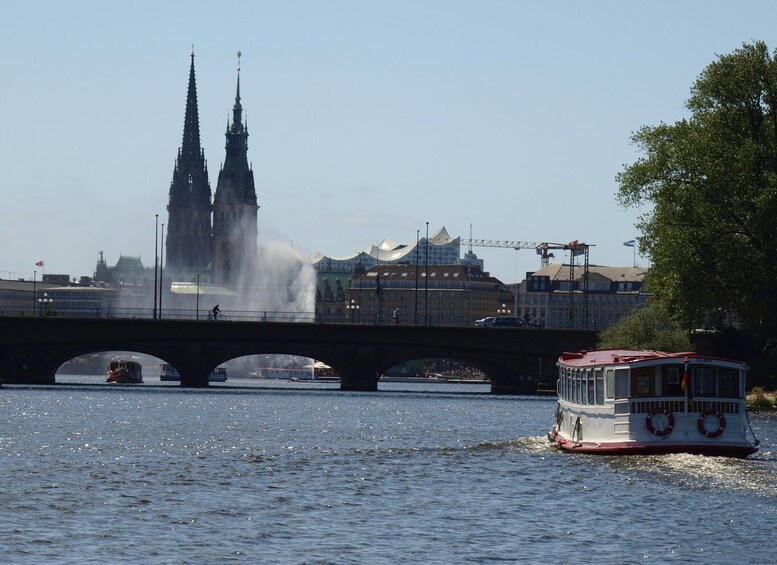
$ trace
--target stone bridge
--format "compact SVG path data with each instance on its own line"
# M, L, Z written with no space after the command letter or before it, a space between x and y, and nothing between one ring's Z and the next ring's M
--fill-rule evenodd
M536 393L537 381L525 377L543 378L548 383L555 382L555 363L561 352L593 348L597 335L594 331L510 328L448 327L401 325L380 326L304 323L266 323L231 321L155 320L144 319L0 317L0 382L54 384L56 370L66 361L85 354L112 351L127 351L147 354L160 358L178 369L183 387L206 387L211 370L230 360L247 355L284 354L313 358L329 365L340 377L340 389L355 391L376 391L380 375L395 365L418 358L447 358L480 369L490 378L492 393L531 394Z

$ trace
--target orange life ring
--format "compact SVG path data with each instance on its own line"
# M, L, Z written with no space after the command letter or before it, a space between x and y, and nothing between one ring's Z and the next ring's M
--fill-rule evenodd
M655 408L649 412L646 418L645 426L650 433L658 437L664 437L669 435L672 433L675 422L675 417L673 413L667 409L663 408ZM653 424L653 417L659 414L663 414L667 420L667 425L662 429L657 429Z
M700 414L697 420L697 427L699 431L704 437L711 438L719 437L723 432L726 426L726 420L723 414L718 410L711 410L706 410ZM715 416L718 421L718 427L712 431L706 430L705 423L708 416Z

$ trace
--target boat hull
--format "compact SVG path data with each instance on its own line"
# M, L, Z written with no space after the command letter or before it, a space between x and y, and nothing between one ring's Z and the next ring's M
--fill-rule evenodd
M561 449L571 452L605 455L654 455L684 453L697 455L745 458L758 451L757 447L751 444L699 443L689 442L681 443L629 441L623 442L598 442L572 441L561 436L554 427L548 435L549 440Z
M116 371L112 371L107 377L105 381L109 383L126 384L138 384L143 382L142 377L135 376L129 373L125 370L118 370Z

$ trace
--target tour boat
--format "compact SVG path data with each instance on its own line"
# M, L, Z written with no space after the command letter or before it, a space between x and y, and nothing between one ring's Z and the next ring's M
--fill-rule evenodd
M160 381L171 381L180 382L181 378L178 370L168 363L162 363L160 366ZM218 367L212 371L209 376L209 382L225 382L227 379L227 369L224 367Z
M108 366L106 382L126 384L143 383L142 371L142 367L139 362L124 360L116 360L109 362Z
M759 449L757 439L749 440L745 385L746 363L691 353L672 353L638 350L599 350L562 354L558 361L556 422L549 433L549 439L565 450L584 453L611 454L646 454L687 453L717 456L746 457Z

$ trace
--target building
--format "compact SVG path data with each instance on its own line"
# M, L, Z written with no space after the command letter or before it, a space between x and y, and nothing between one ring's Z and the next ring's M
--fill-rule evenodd
M463 265L473 267L483 271L483 261L470 251L460 259L461 243L460 237L452 238L444 226L430 238L420 237L416 242L401 244L385 239L379 245L372 245L366 250L344 257L331 257L318 252L309 257L317 275L316 302L316 314L319 319L337 319L342 311L342 299L338 300L339 289L347 289L354 274L362 273L378 265L407 265L421 269L427 265Z
M349 256L341 257L335 257L327 256L319 252L314 253L310 258L311 263L318 272L337 272L344 273L353 272L359 264L367 270L379 264L403 264L424 266L429 265L454 265L461 262L460 255L461 237L452 238L444 226L435 234L429 238L419 236L416 242L401 244L385 239L379 244ZM482 270L482 261L476 265Z
M247 160L247 149L248 130L242 119L242 108L240 94L240 70L238 53L237 84L231 124L228 124L226 134L226 157L219 174L213 205L213 242L214 254L213 275L216 284L236 286L244 286L250 282L246 277L255 273L257 252L257 213L258 209L253 172Z
M338 313L345 322L356 323L385 324L395 323L410 324L455 325L472 326L478 318L496 316L503 303L512 303L512 293L502 282L477 268L466 265L430 265L428 270L422 266L416 271L415 265L379 265L353 276Z
M550 264L533 273L528 272L524 281L517 285L518 310L521 315L530 316L546 328L580 328L603 329L631 313L635 309L644 306L650 295L644 291L642 286L647 269L640 267L614 267L589 265L587 273L587 291L585 282L586 272L581 266L570 270L570 265Z
M116 290L89 284L69 283L69 276L62 275L65 284L48 282L21 280L0 280L0 316L56 316L79 317L98 317L110 315L114 312L114 304L119 294Z
M205 270L210 266L212 258L211 201L211 190L208 178L208 172L203 149L201 149L194 61L194 52L192 52L183 133L183 140L176 159L169 194L166 252L166 265L172 274L187 273Z

